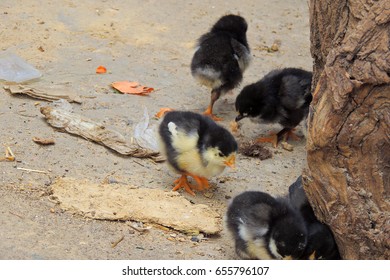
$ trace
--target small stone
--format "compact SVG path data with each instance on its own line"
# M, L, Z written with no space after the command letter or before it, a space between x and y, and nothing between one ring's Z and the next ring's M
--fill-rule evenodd
M219 183L224 183L228 180L225 178L220 178L219 181Z
M210 198L211 199L214 195L214 193L212 192L204 192L203 194L206 198Z
M192 236L191 239L192 242L200 242L200 238L199 240L198 236Z
M270 50L271 48L271 51L275 52L279 51L279 46L275 43L271 46Z
M293 151L293 146L289 144L286 142L281 142L281 144L282 148L288 151Z

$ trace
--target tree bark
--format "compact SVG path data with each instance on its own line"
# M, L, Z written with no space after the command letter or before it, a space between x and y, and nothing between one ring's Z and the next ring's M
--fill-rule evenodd
M389 49L390 27L390 1L358 0L310 0L311 52L314 60L313 79L313 98L308 119L307 159L308 167L304 173L304 188L318 218L330 226L335 236L341 255L345 259L390 259L390 253L390 118L390 54Z

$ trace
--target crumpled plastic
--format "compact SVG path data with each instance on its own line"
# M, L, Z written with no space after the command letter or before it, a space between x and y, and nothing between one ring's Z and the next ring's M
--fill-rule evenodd
M73 112L73 107L67 100L63 99L58 99L60 100L53 101L52 104L55 108L59 109L64 110L71 113Z
M3 51L5 52L0 52L0 80L4 80L10 82L14 82L19 83L26 82L31 80L36 79L42 76L41 72L29 64L24 60L15 54L8 51Z
M156 124L149 126L150 121L148 111L146 107L144 107L144 109L143 118L135 125L134 130L134 136L133 136L137 143L139 145L144 148L147 148L153 151L159 151L157 139L157 124Z

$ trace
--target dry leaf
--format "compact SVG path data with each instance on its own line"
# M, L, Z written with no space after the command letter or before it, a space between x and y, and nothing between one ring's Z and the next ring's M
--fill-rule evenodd
M32 139L35 143L43 145L50 145L55 144L55 140L53 139L46 139L37 137L33 137Z
M160 118L162 117L167 113L171 111L173 111L173 109L166 107L164 107L160 109L160 111L155 114L155 118L161 119Z
M99 74L103 74L107 72L107 69L103 66L98 66L96 70L96 73Z
M152 88L141 85L137 82L122 81L118 81L111 84L111 86L122 93L138 95L149 95L149 93L153 92L155 88Z

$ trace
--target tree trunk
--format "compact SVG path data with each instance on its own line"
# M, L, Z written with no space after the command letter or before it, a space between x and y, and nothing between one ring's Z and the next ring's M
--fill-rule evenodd
M311 50L314 61L313 89L313 99L308 120L307 158L308 167L304 175L304 187L318 218L330 226L335 236L341 255L345 259L390 259L390 124L390 54L389 49L390 27L390 1L386 0L310 0Z

